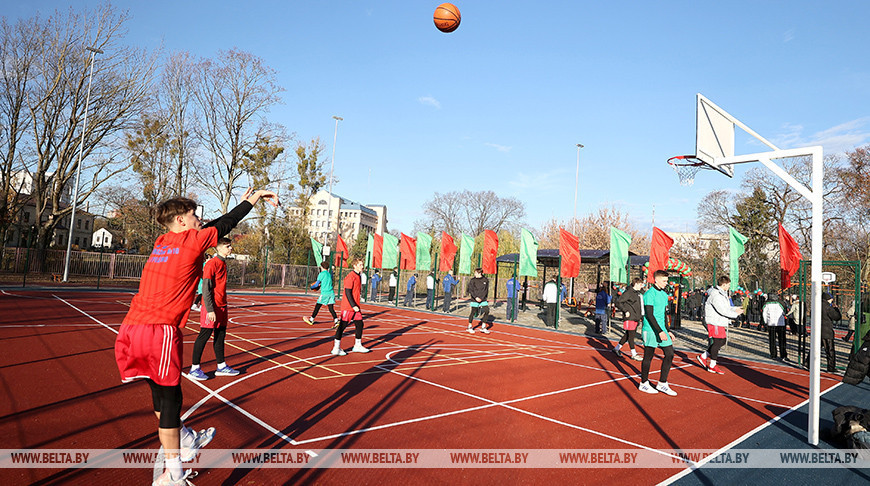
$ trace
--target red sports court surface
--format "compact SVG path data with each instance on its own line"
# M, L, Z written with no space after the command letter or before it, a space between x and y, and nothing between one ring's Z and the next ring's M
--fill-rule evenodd
M386 306L366 305L364 342L373 352L336 357L329 354L332 344L331 318L324 307L314 327L301 322L315 304L312 296L231 295L226 362L243 373L236 377L214 377L214 356L210 343L203 354L203 368L212 378L205 382L182 379L185 423L194 429L215 426L218 433L208 448L280 450L293 453L314 450L538 450L719 450L806 400L808 373L789 367L723 359L727 375L710 374L695 361L695 354L677 353L669 381L679 396L649 395L637 391L640 362L614 356L608 343L593 338L495 323L490 335L467 333L465 319ZM112 345L133 293L109 292L4 290L0 296L0 377L6 399L0 406L0 435L6 439L3 448L40 449L157 449L156 424L146 383L120 384ZM682 469L554 468L504 468L435 468L203 469L193 481L196 485L311 483L383 484L415 481L420 484L510 484L565 480L575 483L652 484L668 480ZM1 484L149 484L153 472L148 469L57 469L0 469ZM188 366L198 325L191 323L185 333L185 362ZM354 343L349 330L341 343L347 351ZM822 375L822 392L838 382ZM653 361L651 379L656 381L661 360Z

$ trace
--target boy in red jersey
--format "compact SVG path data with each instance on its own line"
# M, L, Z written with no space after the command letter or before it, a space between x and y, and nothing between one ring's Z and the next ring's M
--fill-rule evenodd
M182 354L182 329L187 320L196 289L196 281L202 274L202 257L205 250L215 246L219 237L227 235L261 198L268 199L276 207L278 203L277 196L271 191L249 191L237 207L204 227L195 213L197 204L188 198L174 198L159 204L155 211L156 220L169 231L158 238L142 272L139 293L132 299L130 308L120 328L115 345L116 359L123 383L145 378L151 389L153 407L159 422L158 436L165 453L166 470L153 484L158 485L185 484L192 471L182 471L181 462L193 459L197 449L209 441L213 435L213 428L196 435L181 425L182 390L180 385Z
M201 329L193 347L192 364L188 377L198 380L207 380L208 376L200 369L200 362L205 346L214 332L213 348L217 363L216 376L234 376L240 373L226 364L224 356L224 346L228 321L226 286L227 278L227 269L226 260L232 252L232 244L230 239L224 237L219 239L216 248L216 255L207 262L204 268L202 280L203 304L200 313L200 323Z
M331 354L339 356L343 356L347 354L340 346L340 341L343 333L348 324L353 322L355 326L355 344L351 352L367 353L371 351L362 345L363 320L360 308L361 282L360 274L364 266L364 261L360 258L355 258L353 265L353 272L349 273L344 280L344 289L345 295L341 302L340 311L340 322L335 334L334 345Z

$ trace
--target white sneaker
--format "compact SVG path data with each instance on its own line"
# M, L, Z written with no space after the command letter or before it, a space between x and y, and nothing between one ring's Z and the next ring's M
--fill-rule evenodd
M661 382L657 384L656 389L657 390L670 396L676 396L677 394L676 392L671 389L667 383L661 383Z
M490 334L491 331L486 327L484 325L481 329L481 332L485 334Z
M191 306L191 310L197 312L201 311L200 310L200 306L194 304Z
M649 382L643 382L639 385L638 389L643 392L651 394L656 394L659 392L654 388L652 387Z
M190 469L185 470L182 478L177 480L172 480L169 471L165 470L162 474L153 481L152 486L194 486L188 479L197 475Z
M469 327L467 328L467 332L470 332L468 333L474 334L475 332L473 328Z
M359 344L355 344L351 351L351 352L362 353L367 353L371 351L371 350Z
M334 347L331 352L332 355L340 356L344 356L347 354L343 349Z
M198 432L194 432L194 438L188 441L184 440L181 441L181 451L180 456L182 462L188 462L194 459L198 451L209 443L214 437L216 430L213 426L209 428L201 430Z

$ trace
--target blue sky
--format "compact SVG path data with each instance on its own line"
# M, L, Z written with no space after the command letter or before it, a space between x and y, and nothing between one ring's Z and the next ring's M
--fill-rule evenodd
M695 93L701 93L783 149L822 144L826 154L839 153L870 143L870 65L868 61L870 1L658 1L567 2L455 1L462 13L461 27L450 35L437 32L431 18L438 1L148 1L117 1L115 5L130 12L128 43L207 56L234 47L257 54L278 72L285 102L269 115L303 140L321 136L331 156L335 114L344 118L338 129L335 170L339 180L333 192L362 203L387 205L390 229L409 232L422 213L419 207L437 191L490 190L525 202L528 226L535 229L551 218L566 220L573 216L577 143L586 145L580 152L579 216L611 203L629 213L639 228L649 228L655 203L655 224L667 231L695 230L696 205L711 189L737 188L745 166L737 167L735 180L712 172L700 174L693 187L681 187L665 159L694 151ZM100 3L91 1L1 1L3 15L11 18ZM739 132L737 153L760 151Z

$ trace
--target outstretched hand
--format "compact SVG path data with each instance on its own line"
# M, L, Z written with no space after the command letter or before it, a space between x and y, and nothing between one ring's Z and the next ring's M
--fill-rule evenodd
M277 195L275 192L268 190L259 190L254 192L250 189L245 193L246 195L245 199L253 205L257 203L260 198L266 199L272 205L277 208L280 203Z

